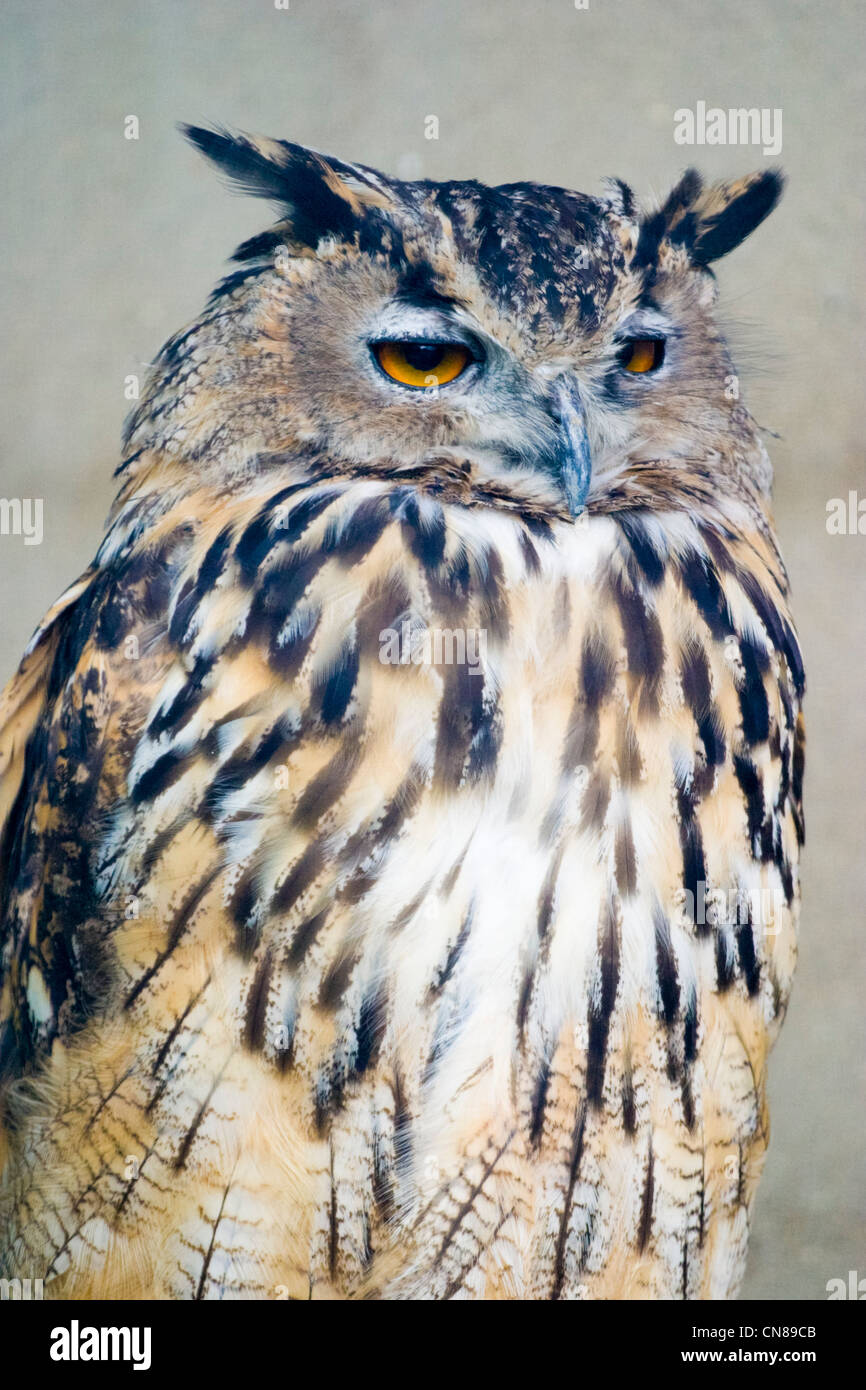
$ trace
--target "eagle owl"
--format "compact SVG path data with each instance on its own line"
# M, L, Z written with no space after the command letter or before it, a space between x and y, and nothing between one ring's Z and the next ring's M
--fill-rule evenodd
M709 187L690 170L660 207L643 210L620 180L600 198L531 183L402 182L288 143L189 128L187 135L235 184L280 205L277 224L244 243L198 320L165 344L125 431L118 496L95 562L46 615L3 698L1 734L2 870L2 1274L43 1279L47 1296L76 1298L687 1299L732 1297L743 1275L750 1209L767 1145L766 1060L786 1008L795 961L803 756L803 670L770 513L771 468L713 316L715 263L774 208L782 182L773 171Z

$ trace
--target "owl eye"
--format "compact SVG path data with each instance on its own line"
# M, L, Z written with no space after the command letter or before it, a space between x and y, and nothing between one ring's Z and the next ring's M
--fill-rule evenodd
M665 353L665 340L661 338L635 338L627 341L619 355L619 360L622 367L630 373L639 374L655 371L663 364Z
M448 384L462 374L473 358L468 348L459 343L410 340L403 341L387 340L372 344L372 352L381 369L388 377L402 385L414 388L429 388Z

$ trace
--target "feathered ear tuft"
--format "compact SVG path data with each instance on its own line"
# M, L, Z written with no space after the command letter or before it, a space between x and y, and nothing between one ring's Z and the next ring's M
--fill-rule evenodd
M696 235L691 253L692 259L698 265L709 264L732 251L761 224L777 205L785 184L782 172L774 169L753 174L739 180L712 185L696 201L694 208L697 224Z
M662 240L684 247L693 265L705 267L732 251L768 216L779 200L784 184L783 175L777 170L762 171L738 180L718 183L705 188L698 171L689 168L672 191L660 210L644 218L638 250L638 264L652 265Z
M324 236L351 240L366 210L385 205L388 201L379 178L372 170L339 161L292 143L244 135L233 135L224 130L181 125L180 129L187 139L243 192L266 198L278 204L294 240L314 248Z

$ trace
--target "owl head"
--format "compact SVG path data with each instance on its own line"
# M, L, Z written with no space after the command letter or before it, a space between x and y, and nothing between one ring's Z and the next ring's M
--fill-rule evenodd
M775 207L783 182L774 170L706 188L695 170L686 173L660 208L643 211L622 181L611 182L603 198L527 182L491 187L476 181L403 181L285 142L185 127L186 135L237 187L276 203L280 220L236 251L237 270L219 285L201 321L168 343L156 365L154 380L127 433L133 456L159 444L201 470L294 463L311 471L406 475L430 486L466 488L493 506L533 506L567 517L632 505L691 505L697 491L710 496L741 487L744 473L761 489L763 452L740 398L728 353L712 314L716 294L711 264L735 248Z

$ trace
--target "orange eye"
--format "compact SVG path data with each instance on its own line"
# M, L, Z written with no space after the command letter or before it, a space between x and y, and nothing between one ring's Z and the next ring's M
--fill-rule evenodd
M647 338L643 339L633 339L627 342L620 355L620 362L624 369L632 373L638 374L652 371L660 367L664 360L665 346L664 340L660 338Z
M469 350L461 344L444 342L404 341L389 340L373 344L373 352L380 367L390 378L402 385L418 389L433 388L450 383L462 373L472 359Z

